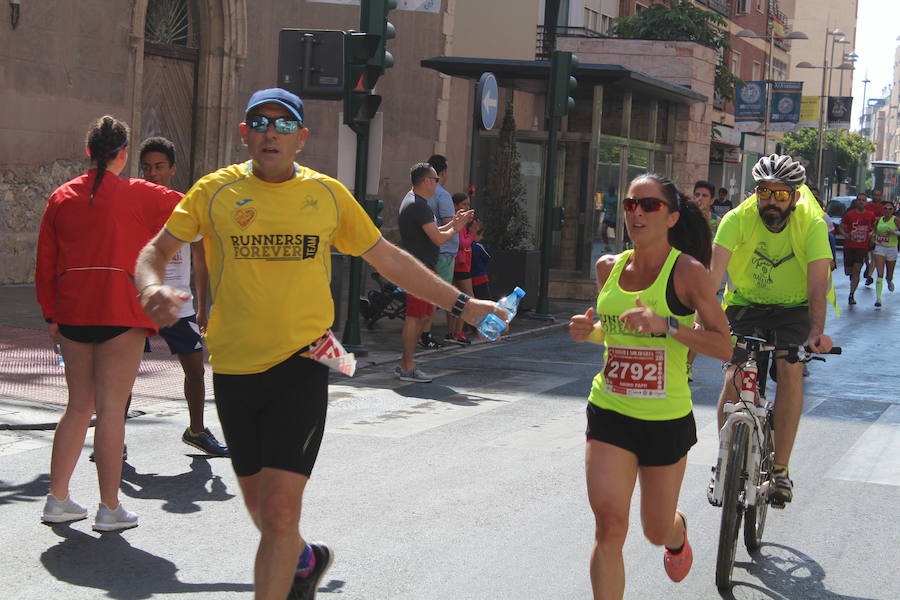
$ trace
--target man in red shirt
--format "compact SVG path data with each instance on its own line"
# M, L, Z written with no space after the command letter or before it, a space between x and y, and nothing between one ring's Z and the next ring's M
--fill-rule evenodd
M845 272L851 279L851 289L848 302L851 306L856 304L854 295L859 283L861 267L865 263L877 218L873 214L865 209L865 195L861 193L853 203L852 208L845 213L841 220L841 227L845 235L844 248L844 266Z
M871 199L867 201L867 196L863 192L857 195L865 205L865 210L873 214L875 223L883 216L882 198L882 194L881 190L876 189L871 192ZM870 285L874 282L871 274L874 264L873 249L874 251L874 242L872 242L869 247L866 259L864 275L866 287Z

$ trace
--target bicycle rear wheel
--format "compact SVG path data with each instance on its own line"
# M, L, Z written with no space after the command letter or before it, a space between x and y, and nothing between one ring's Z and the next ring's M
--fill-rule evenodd
M758 490L755 506L748 506L745 512L744 535L744 542L748 551L753 552L759 549L763 535L768 506L767 495ZM758 482L760 488L770 481L771 472L774 465L774 457L773 436L771 426L771 415L770 413L762 427L762 445L760 449L760 465Z
M745 469L748 437L749 431L746 423L737 423L734 428L732 439L732 445L728 458L722 500L722 514L716 564L716 584L719 589L728 589L732 582L732 574L736 550L737 539L742 513L741 497L746 476Z

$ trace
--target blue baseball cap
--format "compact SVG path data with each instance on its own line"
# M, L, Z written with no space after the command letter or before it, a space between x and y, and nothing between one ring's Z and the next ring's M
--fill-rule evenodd
M254 108L263 104L272 102L280 104L287 108L301 123L303 123L304 109L302 100L296 95L288 91L281 88L268 88L270 89L259 90L252 94L249 101L245 112L248 113Z

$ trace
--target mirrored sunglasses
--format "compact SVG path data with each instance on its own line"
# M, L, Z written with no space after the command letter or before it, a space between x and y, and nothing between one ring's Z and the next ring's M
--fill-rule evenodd
M273 119L260 115L251 115L247 121L247 126L254 131L261 133L267 132L270 124L274 125L275 131L280 134L288 134L296 132L302 124L299 120L282 117Z
M660 199L651 197L635 198L627 197L623 199L623 206L626 212L634 212L640 204L640 206L643 212L655 212L661 210L664 206L668 207L668 203Z
M757 197L762 200L769 200L774 194L774 199L779 202L787 202L792 199L794 191L792 190L772 190L768 188L761 187L757 187L756 190Z

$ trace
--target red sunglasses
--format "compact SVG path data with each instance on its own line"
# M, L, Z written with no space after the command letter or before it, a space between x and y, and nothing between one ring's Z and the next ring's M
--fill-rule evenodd
M669 207L668 203L660 199L651 197L635 198L627 197L623 199L623 206L626 212L634 212L637 208L639 204L643 212L655 212L661 210L664 206Z

